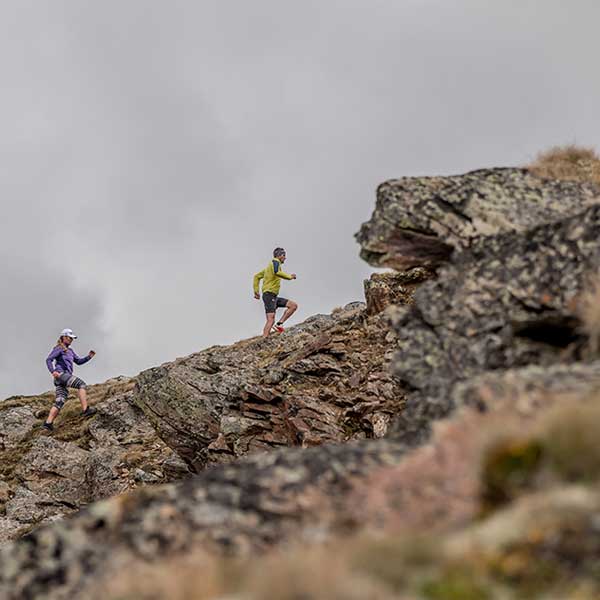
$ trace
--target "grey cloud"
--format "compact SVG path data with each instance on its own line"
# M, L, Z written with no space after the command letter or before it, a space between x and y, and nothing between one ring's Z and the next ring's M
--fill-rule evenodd
M50 269L45 265L22 259L10 264L4 263L2 267L3 346L0 355L0 394L5 395L45 390L53 386L44 361L64 327L69 327L84 334L76 343L75 351L84 356L90 348L90 340L97 344L104 344L104 333L101 326L102 303L90 291L73 288L60 269ZM92 365L82 376L85 380L89 374L93 379L96 371Z
M225 343L260 332L263 308L251 298L251 275L266 264L273 246L284 245L298 280L285 286L282 293L300 302L299 319L361 297L363 279L371 270L359 260L352 234L372 210L376 185L387 178L415 174L459 172L483 166L525 163L540 149L559 142L599 143L597 110L600 82L594 75L600 5L594 0L579 0L568 5L558 0L508 0L492 2L430 0L229 1L58 1L51 4L25 0L0 7L0 58L4 89L0 101L3 219L0 225L0 277L13 291L2 294L2 312L12 323L2 325L3 338L14 342L0 352L0 396L44 389L45 379L37 379L51 333L65 326L80 327L99 357L80 374L94 380L136 371L216 343ZM13 339L13 322L27 324L28 339ZM19 377L10 376L12 356L19 356ZM64 285L65 300L52 296L55 282ZM48 298L53 298L54 311L46 312Z

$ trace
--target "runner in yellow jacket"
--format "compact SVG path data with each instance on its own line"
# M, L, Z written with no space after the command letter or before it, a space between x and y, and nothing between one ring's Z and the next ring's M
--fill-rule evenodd
M263 332L263 337L268 337L272 329L280 334L284 331L283 323L288 320L297 309L299 305L295 302L279 296L281 279L291 280L296 279L296 274L288 274L283 271L282 266L286 259L286 254L284 248L276 248L273 253L273 259L266 268L254 275L253 285L255 299L260 300L259 288L261 279L263 280L262 287L262 298L265 306L266 316L266 322ZM282 308L285 307L286 311L280 320L275 325L275 316L277 308Z

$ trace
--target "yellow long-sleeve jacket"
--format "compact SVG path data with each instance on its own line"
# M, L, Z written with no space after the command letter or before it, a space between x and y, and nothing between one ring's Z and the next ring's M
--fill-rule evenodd
M255 294L259 294L259 284L261 279L263 279L262 288L262 293L269 292L278 295L280 288L281 279L291 280L292 276L284 272L281 267L281 262L275 257L266 268L254 275L253 285Z

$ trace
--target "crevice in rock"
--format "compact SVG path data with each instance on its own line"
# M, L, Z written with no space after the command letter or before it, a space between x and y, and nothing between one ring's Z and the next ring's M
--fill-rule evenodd
M580 320L575 317L567 315L561 315L556 314L550 314L545 317L517 323L513 323L513 331L515 336L558 348L566 348L577 342L582 340Z

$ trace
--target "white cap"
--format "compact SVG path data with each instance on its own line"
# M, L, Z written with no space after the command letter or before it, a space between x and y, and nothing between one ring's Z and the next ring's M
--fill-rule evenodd
M77 339L77 337L73 332L71 329L63 329L60 335L61 337L63 336L67 336L73 339Z

